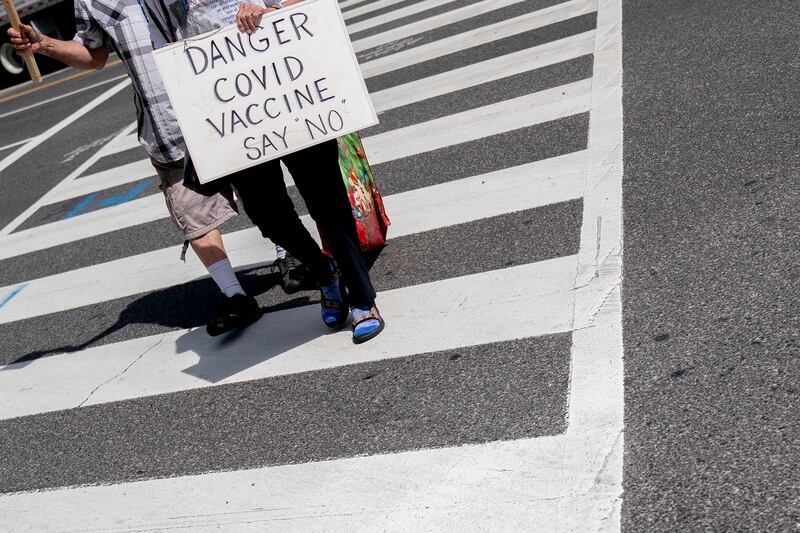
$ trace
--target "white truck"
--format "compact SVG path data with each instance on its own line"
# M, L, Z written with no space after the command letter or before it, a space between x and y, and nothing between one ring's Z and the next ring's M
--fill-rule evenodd
M75 27L73 8L73 0L15 0L16 7L22 21L31 25L42 33L62 39L70 39L74 35ZM8 39L7 30L10 25L9 19L4 9L0 8L0 88L16 84L26 80L28 76L23 61L15 52ZM37 60L43 73L54 70L64 65L37 55Z

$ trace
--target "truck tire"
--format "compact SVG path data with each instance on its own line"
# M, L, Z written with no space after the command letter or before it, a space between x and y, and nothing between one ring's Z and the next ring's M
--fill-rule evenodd
M22 60L14 50L13 46L8 42L3 42L0 46L0 66L2 66L5 71L12 75L18 75L23 73L25 66Z
M17 55L9 41L6 32L8 26L0 28L1 33L0 38L0 88L8 87L25 81L27 76L24 63L21 58Z

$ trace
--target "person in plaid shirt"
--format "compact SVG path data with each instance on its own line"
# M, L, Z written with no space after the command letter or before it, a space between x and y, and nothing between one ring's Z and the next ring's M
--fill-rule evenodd
M248 214L258 225L264 236L287 248L304 263L320 288L323 323L332 328L340 328L352 316L353 343L360 344L373 339L383 331L385 322L376 305L376 294L362 250L350 200L343 181L339 161L339 142L331 139L299 151L233 173L225 178L234 184ZM260 27L262 17L271 12L302 1L298 0L257 4L239 0L141 0L146 14L160 30L165 41L179 42L235 23L240 32L252 34ZM296 219L294 207L284 185L280 163L285 164L294 179L294 183L326 243L332 258L327 258L302 226L294 227L284 221ZM258 206L254 213L253 204Z
M41 34L29 25L22 25L19 31L8 29L9 38L18 52L32 52L48 56L74 67L84 69L99 69L105 65L111 50L115 51L123 63L132 82L137 118L139 140L150 155L151 161L161 180L160 188L164 194L170 215L225 296L218 307L217 315L207 326L208 334L216 335L249 325L263 314L255 299L246 295L235 275L226 253L218 227L238 213L231 186L226 186L215 194L207 196L183 186L185 149L182 134L152 56L152 51L164 44L163 29L155 27L153 21L147 18L138 0L75 0L76 35L72 41L59 40ZM302 225L298 217L296 224Z

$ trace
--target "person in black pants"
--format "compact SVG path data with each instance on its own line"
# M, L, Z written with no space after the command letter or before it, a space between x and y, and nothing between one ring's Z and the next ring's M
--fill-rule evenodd
M330 327L340 327L353 311L353 342L360 343L375 337L383 330L384 322L375 305L376 295L361 251L351 206L338 164L338 144L335 139L241 171L229 177L243 203L246 214L260 230L263 236L284 248L305 265L321 288L323 321ZM283 181L280 160L284 162L307 206L310 214L317 224L332 253L335 264L326 256L300 220Z

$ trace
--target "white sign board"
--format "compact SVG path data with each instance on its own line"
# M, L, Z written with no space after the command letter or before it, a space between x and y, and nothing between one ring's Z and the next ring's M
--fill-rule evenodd
M242 33L232 26L156 50L154 57L175 112L199 179L203 183L333 138L376 124L378 120L371 102L336 0L307 0L298 4L269 13L263 17L259 29L251 35Z

